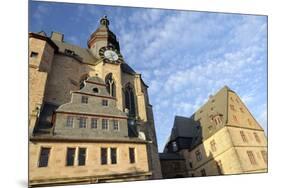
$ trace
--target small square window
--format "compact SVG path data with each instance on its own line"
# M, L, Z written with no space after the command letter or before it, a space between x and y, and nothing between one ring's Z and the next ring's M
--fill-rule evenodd
M39 55L37 54L39 53L35 52L32 51L30 55L30 57L35 58Z
M102 100L102 105L104 106L108 106L108 100Z
M231 104L230 107L231 110L236 111L234 105Z
M87 104L88 102L88 97L86 96L82 96L81 99L81 103L83 103Z

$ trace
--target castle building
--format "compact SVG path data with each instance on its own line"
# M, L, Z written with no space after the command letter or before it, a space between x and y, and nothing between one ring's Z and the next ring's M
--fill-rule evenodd
M176 116L170 136L164 148L164 152L159 154L160 158L163 178L187 177L200 176L208 176L230 174L237 174L252 173L267 172L267 140L262 128L236 93L226 86L213 96L189 118L187 117Z
M87 44L89 48L83 48L64 42L64 34L53 32L49 38L44 32L34 33L29 33L29 171L29 186L38 186L72 184L80 184L153 179L158 179L162 177L161 168L159 159L152 107L150 103L147 91L148 87L141 78L141 74L136 73L125 61L121 53L119 43L115 35L109 28L109 21L106 16L100 20L100 24L96 31L92 33Z

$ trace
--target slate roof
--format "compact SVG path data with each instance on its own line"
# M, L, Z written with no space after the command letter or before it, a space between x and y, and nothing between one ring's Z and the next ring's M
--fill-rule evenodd
M159 156L160 160L184 160L184 156L183 158L180 154L176 153L159 153Z
M178 137L193 137L197 135L198 133L198 129L199 123L194 121L193 119L185 117L180 116L176 116L174 122L174 124L170 138L170 140L174 140Z
M59 52L64 53L65 53L65 50L70 50L74 52L78 57L79 58L81 58L82 62L84 63L93 64L93 66L98 59L91 54L90 50L86 48L82 48L78 46L74 45L68 43L55 40L51 40L59 47Z

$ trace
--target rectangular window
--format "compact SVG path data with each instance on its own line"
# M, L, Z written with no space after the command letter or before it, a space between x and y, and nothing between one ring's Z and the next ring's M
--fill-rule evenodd
M192 162L189 162L190 169L191 168L193 168L193 166Z
M265 151L261 151L262 157L265 163L267 163L267 152Z
M102 165L107 164L107 148L101 148L101 163Z
M242 107L240 109L241 114L242 113L244 113L244 111Z
M80 117L79 120L79 128L86 128L86 117Z
M252 126L252 123L250 119L247 119L249 125Z
M71 116L68 116L67 118L66 127L73 128L73 119L75 119Z
M256 165L257 164L256 160L252 151L247 151L247 154L250 161L252 165Z
M115 130L119 130L119 121L117 120L113 120L113 129Z
M94 118L92 118L91 121L91 128L96 129L97 129L97 123L98 119Z
M67 148L67 153L66 162L66 166L73 166L74 164L75 154L75 150L77 149L73 148Z
M212 152L215 152L216 150L216 145L215 140L212 140L210 143L211 148Z
M197 161L198 161L202 160L202 156L200 150L197 150L195 153Z
M246 137L246 136L243 131L240 131L241 139L242 137L243 142L248 142L247 138Z
M108 106L108 100L102 100L102 106Z
M78 153L78 165L80 166L84 166L86 161L86 148L79 148Z
M103 130L107 130L108 128L108 119L102 119L102 128Z
M39 55L37 54L39 53L35 52L32 51L30 55L30 57L35 58Z
M115 148L110 148L110 153L111 151L110 155L111 153L111 164L117 164L117 149Z
M42 147L40 153L39 162L38 167L47 167L48 165L48 161L50 152L50 148L48 148Z
M87 104L88 102L88 97L86 96L82 96L81 99L81 103L83 103Z
M259 137L255 131L254 133L253 133L255 138L258 143L260 143L261 142Z
M206 176L206 172L204 168L202 170L201 168L201 172L200 170L202 176Z
M238 120L236 116L234 115L233 114L233 118L235 122L238 122Z
M130 163L135 163L135 148L129 148L129 157Z
M231 110L236 111L234 105L231 104L230 107Z

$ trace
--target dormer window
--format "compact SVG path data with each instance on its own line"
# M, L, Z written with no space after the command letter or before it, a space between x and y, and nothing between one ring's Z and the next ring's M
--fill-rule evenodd
M98 88L93 88L93 93L98 93L99 92Z
M174 140L174 142L172 142L172 148L175 153L178 149L177 144Z

